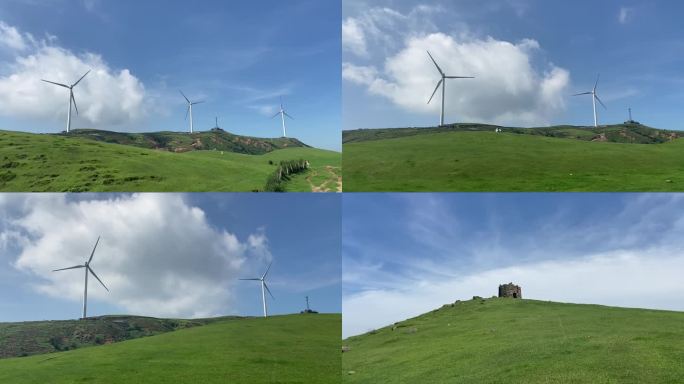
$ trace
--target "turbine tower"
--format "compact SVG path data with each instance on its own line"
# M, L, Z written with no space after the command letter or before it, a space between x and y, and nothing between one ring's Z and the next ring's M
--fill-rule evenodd
M96 249L100 239L99 235L98 238L89 258L83 265L78 265L66 268L59 269L53 270L53 272L73 269L77 269L84 268L85 270L84 298L83 299L83 314L82 319L86 319L87 311L87 304L88 282L88 276L90 272L108 292L108 289L96 274L90 266L92 260Z
M186 115L185 119L187 120L189 114L190 120L190 133L194 133L193 119L192 106L197 104L204 103L204 101L191 102L182 91L178 90L187 102L187 106Z
M439 72L441 76L441 78L427 103L428 105L441 85L442 89L441 96L441 100L440 126L444 126L445 95L445 91L446 79L470 79L475 77L463 76L448 76L444 73L428 50L427 53Z
M596 106L596 101L597 101L605 108L603 109L607 109L607 108L603 102L601 101L596 92L598 83L599 82L600 74L597 77L595 84L592 90L592 91L575 94L572 96L591 95L592 95L593 114L594 118L594 127L598 127L597 111Z
M215 123L216 121L214 129L218 129L220 128L218 124L218 117L215 117Z
M250 278L240 279L238 280L259 281L261 284L262 301L264 317L266 318L268 314L267 310L267 306L265 292L268 291L269 295L275 300L272 294L265 281L265 279L270 269L272 262L271 262L268 267L265 273L261 277L257 278Z
M74 95L73 88L81 82L86 75L90 73L91 70L88 70L80 79L71 85L69 85L41 79L44 83L45 82L69 89L69 103L68 108L66 128L66 132L69 133L71 125L71 118L72 104L76 111L77 116L78 114L78 110L75 99Z
M283 135L283 137L287 137L286 132L285 119L286 115L289 118L294 120L294 118L285 112L284 107L283 108L282 97L281 99L280 108L279 112L275 114L272 118L272 119L278 116L279 115L281 116Z

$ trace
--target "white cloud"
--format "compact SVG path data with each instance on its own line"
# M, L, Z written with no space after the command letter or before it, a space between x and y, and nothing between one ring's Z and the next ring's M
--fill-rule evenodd
M50 272L54 269L81 264L87 259L98 235L102 237L92 263L93 268L111 291L107 293L94 279L90 280L89 298L96 301L90 305L96 308L97 301L104 301L121 307L131 314L170 317L195 317L229 313L232 300L232 287L239 271L248 261L267 262L271 260L267 237L262 230L257 229L243 241L233 234L213 227L209 224L202 210L187 203L179 194L137 194L106 199L83 201L73 201L64 195L21 196L0 201L3 212L11 204L14 218L5 220L8 224L0 236L1 241L21 245L21 251L14 264L19 270L35 275L39 282L33 287L38 291L57 298L66 298L77 302L82 299L83 275L81 270Z
M679 274L684 267L684 260L680 249L661 249L641 252L619 251L568 261L550 261L492 270L452 279L404 281L400 287L369 290L345 296L343 300L343 334L344 338L417 316L456 300L467 300L475 296L489 297L497 294L496 290L499 284L511 281L521 285L524 298L542 300L660 309L684 310L684 304L676 299L684 288L684 282Z
M458 76L475 76L477 79L449 80L447 84L447 102L446 111L448 120L533 125L548 123L552 117L564 109L564 94L569 81L569 71L548 63L546 71L538 71L533 65L534 56L540 48L539 43L528 38L516 44L488 37L484 39L468 38L457 38L440 32L408 38L403 48L397 53L387 58L381 71L369 66L357 66L351 63L344 63L343 79L364 86L372 94L384 97L406 110L418 113L439 113L439 94L429 106L427 102L439 78L439 74L425 52L430 51L447 75Z
M346 49L359 56L366 56L368 53L366 44L365 35L357 20L352 18L348 18L342 22L342 41L343 49Z
M618 21L622 24L626 24L631 21L632 17L633 19L634 10L633 8L625 7L621 7L618 14Z
M8 48L12 50L16 50L21 51L27 49L29 45L33 40L32 36L27 34L25 35L21 33L18 29L5 23L2 21L0 21L0 48Z
M44 79L67 84L72 84L88 70L93 70L74 90L79 113L72 124L76 127L88 126L98 128L129 123L145 116L147 112L146 93L143 83L127 69L116 70L109 67L103 57L95 53L87 52L77 54L67 49L55 45L55 38L48 38L38 41L14 28L0 22L0 45L4 44L19 51L13 61L0 63L0 67L6 68L0 75L0 115L18 118L25 118L55 121L64 121L67 112L68 90L40 81Z

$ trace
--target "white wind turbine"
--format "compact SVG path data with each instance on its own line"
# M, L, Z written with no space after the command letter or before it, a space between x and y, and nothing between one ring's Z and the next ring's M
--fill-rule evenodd
M83 265L78 265L66 268L58 269L52 272L74 269L84 268L85 270L84 298L83 299L83 314L82 318L86 320L87 310L87 304L88 282L88 276L90 272L108 292L108 289L96 274L90 266L92 260L96 249L100 239L99 235L98 238L89 258Z
M71 125L71 119L72 103L78 116L78 110L75 99L74 95L73 88L80 83L80 81L92 70L88 70L80 79L71 85L68 85L42 79L40 79L44 82L50 83L55 85L69 89L69 103L67 117L66 132L69 133Z
M285 112L283 105L282 100L282 99L281 97L280 109L272 118L272 119L278 116L279 114L281 117L282 127L283 133L283 137L287 137L286 134L285 118L286 116L289 118L294 120L294 118Z
M188 107L187 105L186 115L185 119L187 120L189 114L190 120L190 133L194 133L193 118L192 107L197 104L204 103L204 101L192 102L189 100L183 92L179 90L179 91L183 97L184 97L187 102Z
M596 106L596 101L600 101L598 102L605 108L603 109L607 109L607 108L602 101L601 101L596 92L598 83L599 82L600 74L597 77L594 87L593 87L592 91L580 93L573 95L574 96L588 95L592 95L593 114L594 118L594 127L598 127L597 111Z
M268 291L269 295L275 300L272 294L265 281L265 279L271 267L272 263L270 263L265 273L259 278L254 278L238 279L240 280L259 281L261 284L261 288L263 308L264 317L267 317L268 313L267 312L267 306L265 292Z
M427 103L429 104L433 98L435 94L441 85L442 86L441 103L440 126L444 126L445 95L445 91L446 79L470 79L475 77L463 76L448 76L444 73L428 50L427 53L439 72L441 76L441 78Z

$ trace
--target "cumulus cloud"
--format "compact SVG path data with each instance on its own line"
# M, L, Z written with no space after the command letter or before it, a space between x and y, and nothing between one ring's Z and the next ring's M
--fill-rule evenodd
M663 249L646 252L618 251L590 256L580 259L561 261L546 261L519 266L496 269L464 276L457 279L422 280L409 283L404 281L401 287L370 290L348 295L343 298L343 337L353 336L409 318L417 316L456 300L467 300L476 295L487 297L495 295L499 284L511 281L521 285L524 298L577 303L585 303L658 309L684 310L684 305L673 300L684 288L684 283L678 274L684 267L684 257L670 249Z
M417 6L405 14L386 8L373 8L358 16L345 19L343 26L343 46L352 56L346 56L343 65L343 80L364 87L371 94L388 99L400 108L413 113L438 114L440 107L440 95L430 104L426 104L440 77L425 51L430 51L448 76L475 76L477 79L449 80L446 87L446 112L450 121L465 121L503 124L544 125L565 108L564 97L571 77L568 71L543 59L541 46L536 40L526 39L516 42L500 40L490 36L479 37L471 32L468 25L457 22L452 23L449 33L441 32L432 20L441 13L439 7ZM361 65L354 57L370 62Z
M23 33L16 28L0 22L0 45L13 50L13 61L0 62L0 110L0 115L20 118L60 120L66 118L68 95L68 90L40 81L44 79L65 84L72 84L88 70L93 70L74 90L79 112L74 124L82 126L86 124L97 127L125 124L145 116L148 106L145 99L146 93L143 83L127 69L112 69L100 54L90 52L76 53L55 44L57 38L51 37L36 41L30 34Z
M54 269L81 264L87 259L98 236L102 236L92 264L93 268L111 291L107 292L94 280L90 281L89 298L114 304L133 314L168 317L200 317L229 312L232 299L232 286L239 271L250 264L271 261L267 235L258 228L243 241L234 234L212 227L201 209L190 205L179 194L138 194L105 199L74 201L65 195L18 196L0 200L0 208L7 213L0 237L1 241L20 245L19 255L12 264L19 270L35 275L39 279L33 288L49 296L79 301L83 298L83 273L76 271L50 272Z

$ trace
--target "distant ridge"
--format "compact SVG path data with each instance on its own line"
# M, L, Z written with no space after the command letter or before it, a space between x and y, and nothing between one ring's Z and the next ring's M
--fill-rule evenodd
M151 317L118 315L112 316L89 317L85 320L34 321L30 322L8 323L0 323L0 358L18 357L76 349L86 346L106 344L173 331L181 329L204 325L218 321L241 318L237 317L225 317L187 320L177 319L160 319Z
M207 131L189 133L165 131L140 133L129 133L92 129L73 129L69 134L61 133L56 135L67 137L79 137L102 142L132 146L149 149L162 150L172 152L187 152L197 150L213 150L256 155L268 153L278 149L301 147L311 148L296 138L264 138L236 135L218 128Z
M684 133L671 130L662 130L635 123L625 122L627 123L594 127L563 125L547 127L519 128L515 127L506 127L495 125L469 123L457 124L451 124L440 127L431 127L419 128L415 127L403 128L371 129L362 129L343 131L343 143L350 143L366 141L389 139L410 136L439 133L458 132L493 132L497 129L501 129L503 133L512 133L581 140L586 141L597 141L642 144L656 144L670 141L682 137Z

